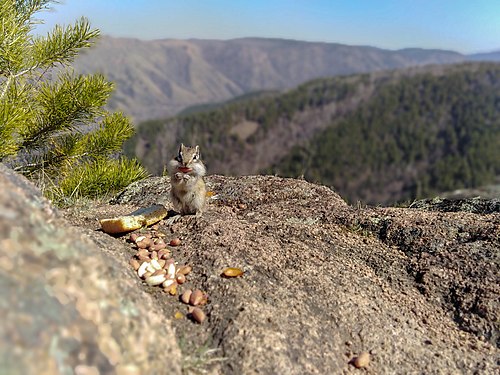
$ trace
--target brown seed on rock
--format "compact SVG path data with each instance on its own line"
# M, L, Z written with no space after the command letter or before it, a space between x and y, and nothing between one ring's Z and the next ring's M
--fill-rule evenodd
M367 352L362 352L356 357L352 359L351 363L357 368L362 368L367 367L370 361L370 354Z
M141 240L137 240L136 245L139 249L145 249L149 247L151 243L151 240L147 238L145 238Z
M186 280L186 278L183 274L179 274L176 276L176 280L178 284L184 284Z
M139 257L149 257L149 251L146 249L141 249L137 251L136 255Z
M191 291L190 289L183 292L180 298L183 303L188 304L189 304L191 295L192 293L192 289Z
M157 243L153 244L150 248L153 250L158 251L163 249L167 246L166 245L165 243Z
M150 256L138 256L138 258L141 263L141 264L145 262L149 262L152 260L148 257Z
M135 241L134 242L144 241L142 240L146 239L146 236L142 235L138 235L135 237Z
M222 276L227 278L236 277L242 276L244 273L244 271L240 270L242 269L231 267L224 269L222 273Z
M192 306L196 306L200 304L203 298L203 293L201 290L197 289L193 291L190 297L189 302Z
M181 240L178 238L174 238L170 241L170 245L173 246L179 246L181 244Z
M158 259L158 255L157 251L152 251L151 254L151 259L153 259L158 260L159 258Z
M164 275L166 274L166 270L162 269L158 270L157 270L151 275L154 276L160 275Z
M135 243L137 239L139 236L140 235L136 233L132 233L131 235L130 233L129 241Z
M205 319L206 317L205 313L199 308L198 307L194 307L191 312L191 315L192 317L196 322L201 324Z
M192 267L188 265L184 265L186 266L182 266L178 269L177 274L187 275L192 271Z
M174 284L169 288L168 289L168 293L173 296L175 296L177 293L177 286L178 285Z
M141 264L139 261L133 258L131 258L129 264L130 262L130 264L136 272L138 270Z
M159 259L158 262L158 263L163 269L165 266L166 262L167 261L163 259Z

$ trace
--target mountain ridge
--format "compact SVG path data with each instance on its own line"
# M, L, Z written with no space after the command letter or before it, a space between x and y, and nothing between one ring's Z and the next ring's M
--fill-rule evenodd
M123 111L138 121L175 115L187 107L198 104L224 101L253 91L289 89L315 78L362 73L432 64L446 64L466 61L468 57L458 52L434 49L407 48L398 50L390 50L369 46L351 46L338 43L310 42L288 39L244 38L225 40L183 39L167 39L145 40L104 36L95 47L80 55L75 62L75 70L80 73L102 72L116 84L116 91L110 101L110 109Z

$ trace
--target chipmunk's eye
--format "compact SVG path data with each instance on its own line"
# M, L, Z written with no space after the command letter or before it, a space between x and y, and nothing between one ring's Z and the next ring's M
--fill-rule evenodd
M182 162L182 154L180 151L179 153L175 158L176 161L181 162Z

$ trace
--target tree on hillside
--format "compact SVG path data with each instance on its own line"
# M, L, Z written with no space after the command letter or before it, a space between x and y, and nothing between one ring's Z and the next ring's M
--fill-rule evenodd
M32 33L38 21L35 17L40 11L47 10L54 1L42 0L1 0L0 11L0 110L0 160L42 185L49 196L55 198L56 193L62 196L97 196L118 190L134 181L146 177L146 172L137 161L118 156L123 142L133 134L133 126L122 113L110 113L103 108L114 88L101 74L87 75L77 75L71 69L71 64L82 49L90 47L99 36L99 31L92 28L84 17L66 27L57 26L45 36L37 36Z

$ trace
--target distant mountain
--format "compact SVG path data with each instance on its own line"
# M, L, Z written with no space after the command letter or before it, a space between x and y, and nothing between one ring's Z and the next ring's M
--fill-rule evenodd
M75 65L78 72L101 72L116 83L116 92L110 102L111 109L119 109L139 120L150 119L173 115L190 106L227 100L253 91L289 89L315 78L362 73L430 64L446 64L464 61L467 57L456 52L440 50L408 49L393 51L370 47L276 39L245 38L225 41L209 40L164 40L144 41L133 39L103 37L96 47L79 56Z
M439 192L491 184L500 173L500 63L467 63L454 65L438 65L315 80L283 93L270 92L231 102L213 109L162 120L147 121L138 126L136 135L126 146L127 153L138 157L151 172L160 175L165 164L175 153L179 140L189 144L199 144L210 173L239 175L244 174L273 173L294 177L303 175L306 179L331 186L351 202L359 201L375 204L385 204L428 196Z
M493 51L495 52L471 54L467 56L467 60L472 61L483 61L487 62L500 61L500 51Z

